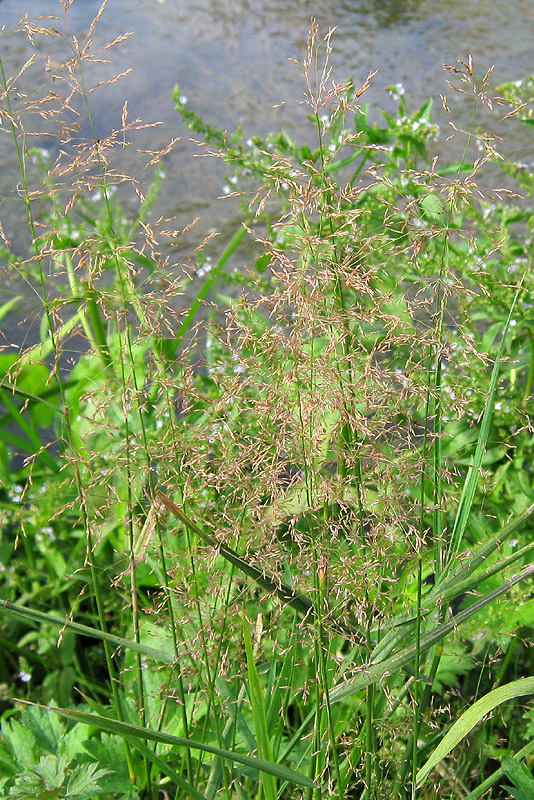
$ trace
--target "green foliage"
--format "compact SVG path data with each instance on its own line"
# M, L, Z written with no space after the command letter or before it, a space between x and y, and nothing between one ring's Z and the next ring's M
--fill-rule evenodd
M498 756L518 798L531 791L524 768L506 756L527 747L517 699L531 690L532 652L531 578L533 486L531 397L534 374L532 209L509 191L482 192L486 166L500 164L528 193L534 180L528 167L498 160L494 140L472 127L461 160L445 164L431 154L439 130L432 120L432 101L412 111L400 86L389 87L398 111L376 112L362 101L372 76L360 87L332 83L328 65L331 33L321 42L314 26L305 63L312 144L297 142L285 131L263 138L220 132L195 113L177 88L173 97L184 122L229 164L227 188L242 199L243 221L216 257L206 242L191 256L179 250L180 234L150 221L150 206L163 181L161 154L150 154L155 176L145 194L110 167L117 134L64 149L55 160L36 150L25 160L9 83L3 79L32 241L31 258L5 252L7 266L25 279L41 300L39 342L0 353L0 672L3 719L0 752L3 796L130 798L299 797L409 798L419 780L423 797L434 797L433 770L447 754L453 767L438 778L452 798L466 786L473 796L498 780L488 763L505 737ZM68 52L69 93L56 95L58 119L70 110L71 89L90 109L85 51ZM489 99L489 75L478 81L470 61L450 70L477 107ZM508 101L527 102L531 83L501 89ZM49 707L19 710L18 696ZM530 123L527 105L508 117ZM0 308L0 318L13 312L17 298ZM123 120L122 138L136 128Z
M1 798L34 798L84 798L90 800L97 795L103 798L113 796L117 798L135 800L138 796L132 789L124 763L124 748L109 736L102 742L89 738L89 728L79 723L67 730L58 717L48 710L36 707L27 710L20 718L2 721L2 736L0 740L0 761L3 775L0 786Z
M515 787L507 786L502 786L508 793L517 800L527 800L534 795L534 780L530 772L524 763L517 761L508 755L502 758L502 767L505 774L513 783Z

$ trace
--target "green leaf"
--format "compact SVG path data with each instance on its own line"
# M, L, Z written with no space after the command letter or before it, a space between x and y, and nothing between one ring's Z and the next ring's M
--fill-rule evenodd
M424 196L420 203L420 204L424 217L431 223L444 226L447 222L448 214L446 207L442 199L436 193L431 193Z
M429 98L413 115L413 120L426 119L431 119L431 114L433 103L433 99Z
M90 764L76 765L72 770L69 775L65 797L70 798L80 797L91 798L101 790L100 780L108 774L108 770L98 769L98 764Z
M478 481L484 453L487 445L497 390L501 362L504 351L505 342L512 318L521 290L521 285L516 292L504 327L501 341L494 365L490 382L489 391L481 422L475 453L471 460L463 488L450 538L450 543L448 551L448 563L443 573L443 578L450 567L452 556L458 552L464 533L468 523Z
M146 759L152 763L160 770L162 774L166 775L178 786L185 791L187 797L196 800L206 800L205 796L198 791L184 778L178 773L163 759L158 757L153 750L148 747L142 742L138 740L130 739L132 746Z
M0 321L12 310L15 308L22 299L22 296L15 296L1 306L0 307Z
M249 629L249 622L243 613L243 630L248 672L248 679L251 705L258 750L260 757L268 761L272 761L271 747L267 727L264 698L258 673L255 665L252 641ZM265 777L263 784L266 800L276 800L277 796L276 783L271 775Z
M0 759L3 769L9 768L14 773L18 772L36 761L38 754L38 749L33 735L24 724L15 719L10 720L2 720L1 727L2 736L0 740L4 748L5 754L0 753Z
M37 707L28 709L26 713L23 717L23 723L27 729L31 731L40 750L42 750L54 755L59 754L59 745L62 740L63 734L57 716L51 715L43 709Z
M497 688L473 704L454 724L443 738L438 746L418 772L416 778L416 786L421 786L435 766L452 751L455 746L488 714L501 704L511 699L534 693L534 677L521 679Z
M174 657L165 651L147 646L129 639L118 637L103 631L42 612L31 609L6 601L0 601L0 611L9 615L18 616L39 624L44 623L61 629L65 628L89 637L108 641L118 647L122 647L133 650L162 663L174 663Z
M444 165L437 169L435 174L442 177L450 175L459 175L463 173L470 172L473 166L468 162L462 161L460 162L451 162Z
M330 694L330 702L336 702L346 698L379 681L385 676L395 674L413 661L416 653L416 644L411 644L392 656L377 663L376 659L370 664L364 665L356 676L336 686ZM421 654L427 651L455 629L463 622L486 606L514 585L534 573L534 565L529 565L520 573L504 583L501 587L481 598L470 606L460 612L450 620L436 627L421 637L419 645L419 653Z
M514 785L524 793L526 797L532 799L534 796L534 780L527 766L522 762L506 754L501 760L501 765L504 773L514 784Z
M461 595L475 589L485 580L500 572L522 558L529 556L534 547L534 541L477 572L479 567L487 563L489 558L523 522L531 516L534 511L534 505L505 525L495 534L477 548L466 558L459 559L458 566L450 571L445 579L438 582L423 600L420 614L424 617L443 604L448 604ZM403 639L410 635L414 627L406 624L415 620L417 616L417 608L413 607L385 622L384 629L391 627L398 628L402 626L402 630L397 633L390 630L373 651L372 658L373 664L385 659Z
M315 784L307 777L295 771L281 765L258 758L187 739L120 721L83 712L53 707L47 707L53 712L66 719L92 726L109 733L114 733L129 740L153 741L172 746L183 747L210 753L290 782L311 788L316 788Z
M218 260L214 268L204 282L196 297L191 303L189 309L185 315L175 335L175 343L178 344L189 329L193 321L196 312L211 289L219 279L226 264L241 242L247 231L245 227L240 226L230 241Z
M502 767L493 772L490 776L464 798L464 800L475 800L487 793L490 788L502 777L504 773ZM534 740L531 740L512 757L516 761L534 752Z
M251 578L270 593L277 594L284 604L291 606L304 615L313 615L313 602L304 595L296 592L290 587L271 576L263 570L259 570L247 561L241 558L237 552L228 546L219 543L203 530L185 514L181 508L161 492L156 492L156 498L168 509L190 530L202 540L219 551L224 558Z

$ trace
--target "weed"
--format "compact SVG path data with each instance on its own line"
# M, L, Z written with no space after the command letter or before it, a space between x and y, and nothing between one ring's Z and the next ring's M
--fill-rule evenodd
M316 147L298 144L286 134L248 140L216 130L197 115L176 89L175 102L185 122L230 164L229 186L242 197L244 221L211 269L204 241L193 259L173 264L181 232L148 220L154 193L164 185L160 164L167 150L148 155L155 176L147 191L117 167L115 154L140 125L123 112L121 127L104 139L81 140L72 114L81 100L91 127L91 32L105 10L104 2L84 43L24 20L27 36L54 36L68 53L53 75L62 92L45 85L28 100L2 69L2 115L17 156L33 251L28 260L5 248L6 263L39 294L43 317L39 343L1 353L2 615L0 668L5 689L0 759L9 767L0 790L6 798L43 790L56 797L235 797L394 797L477 796L502 778L489 762L504 755L503 769L521 790L529 778L510 763L533 749L517 720L519 699L532 691L530 678L512 680L531 667L529 607L524 583L531 575L533 490L530 466L532 365L532 210L509 188L481 191L486 168L500 162L494 139L476 130L477 106L518 101L509 85L492 100L489 72L478 81L471 60L448 69L456 88L473 98L473 124L460 162L443 164L428 154L438 131L429 101L413 112L397 85L398 113L372 125L364 98L373 74L359 87L334 82L329 68L332 32L322 39L313 25L303 66ZM24 115L36 111L62 131L62 151L53 158L29 148ZM227 274L246 236L256 249L250 267ZM530 169L502 161L505 172L529 191ZM15 699L21 696L48 709L19 711ZM499 705L504 724L482 718ZM16 757L17 740L28 750L26 761ZM199 316L211 296L208 321ZM224 286L239 284L238 298Z

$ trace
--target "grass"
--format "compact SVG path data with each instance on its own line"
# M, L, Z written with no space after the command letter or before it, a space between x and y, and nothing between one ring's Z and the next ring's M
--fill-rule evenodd
M430 149L437 134L430 101L414 111L400 95L398 113L373 124L364 99L373 75L361 86L334 83L330 70L331 32L322 39L313 25L303 66L314 146L298 144L284 132L263 139L218 131L194 112L176 88L174 99L183 121L228 165L230 183L242 201L243 222L216 256L210 240L172 264L181 233L149 218L155 192L164 189L160 153L149 154L155 180L147 188L121 174L114 157L137 128L126 119L107 139L80 140L71 125L71 98L81 99L92 121L91 47L60 33L57 23L46 30L65 48L65 60L28 100L1 66L5 135L11 138L20 169L20 192L33 246L29 258L4 245L5 268L23 278L39 298L43 323L38 344L0 352L1 678L0 797L155 798L397 798L529 796L533 724L530 708L532 612L532 426L530 408L534 363L532 301L532 172L498 154L496 140L476 127L482 103L513 125L531 124L532 81L492 89L490 72L478 79L471 60L448 69L452 87L471 97L474 117L459 162L434 160ZM56 159L31 150L26 123L37 109L68 138ZM505 188L481 189L500 166ZM8 298L0 314L5 318L16 309L18 298ZM27 20L21 32L36 34Z

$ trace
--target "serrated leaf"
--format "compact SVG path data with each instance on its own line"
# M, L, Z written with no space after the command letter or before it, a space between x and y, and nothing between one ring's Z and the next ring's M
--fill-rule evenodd
M40 750L56 755L59 753L59 745L62 739L63 735L57 716L50 714L42 709L38 708L31 708L26 711L21 720L23 725L33 734L36 744Z
M107 770L98 768L98 764L85 764L75 766L69 776L65 797L67 798L90 797L102 790L99 780L109 774Z
M514 784L518 788L527 794L528 797L534 798L534 780L527 766L522 762L506 754L501 760L501 765L504 773Z
M8 721L3 720L1 724L2 739L12 759L13 768L15 772L35 762L38 752L33 734L22 724L17 720L13 719Z

